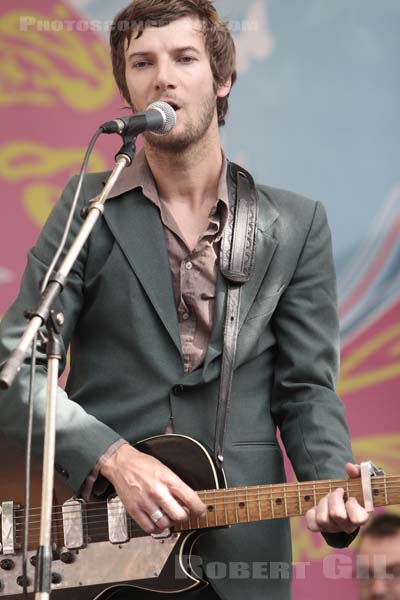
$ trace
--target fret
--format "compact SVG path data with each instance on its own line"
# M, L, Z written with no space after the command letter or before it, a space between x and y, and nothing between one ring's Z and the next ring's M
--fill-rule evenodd
M330 480L328 482L329 490L330 494L332 491L332 481Z
M313 490L314 506L316 506L318 504L317 499L316 489L316 485L315 481L312 481Z
M215 525L218 526L218 509L216 499L216 495L214 491L213 498L213 502L215 518Z
M222 492L223 496L224 513L225 519L225 524L228 524L229 522L227 507L226 492L224 491Z
M207 508L205 517L206 519L206 527L209 527L208 509L208 504L207 493L208 492L204 491L204 502Z
M303 514L302 506L301 495L301 488L299 482L297 482L297 491L298 495L299 509L299 515Z
M234 488L230 488L227 493L226 496L228 499L225 505L227 512L227 524L234 524L236 521L237 523L236 516L235 501L235 497Z
M236 523L240 523L238 510L237 493L237 488L234 488L234 501L235 511Z
M248 487L247 485L245 488L245 501L246 505L247 519L249 523L251 519L250 520L249 505Z
M271 508L272 518L274 519L275 517L275 513L273 497L273 488L271 484L270 486L270 498Z
M283 488L284 504L285 515L286 517L288 516L287 499L286 490L286 486L284 483L282 487Z
M348 478L345 483L346 487L347 500L348 499L350 498L349 481Z
M388 498L387 487L387 478L385 474L383 477L384 490L385 498L385 503L386 505L389 504Z
M260 486L257 486L257 498L259 514L259 519L262 520L261 502L260 499Z

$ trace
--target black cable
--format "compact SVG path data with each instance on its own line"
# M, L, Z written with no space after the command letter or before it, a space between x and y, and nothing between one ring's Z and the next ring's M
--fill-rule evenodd
M81 168L77 186L64 231L61 241L54 257L47 271L41 287L41 293L43 293L47 286L50 277L61 254L64 249L78 201L83 182L84 175L85 175L90 157L95 144L98 138L103 132L101 128L99 128L90 140Z

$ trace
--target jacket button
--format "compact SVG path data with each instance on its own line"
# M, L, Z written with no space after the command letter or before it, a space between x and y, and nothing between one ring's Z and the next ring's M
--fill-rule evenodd
M182 385L177 385L173 387L173 393L177 396L178 396L182 395L184 390L184 386Z

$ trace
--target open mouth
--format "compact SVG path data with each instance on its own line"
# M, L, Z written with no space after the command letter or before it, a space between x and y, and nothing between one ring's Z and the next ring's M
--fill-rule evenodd
M180 109L179 105L178 105L174 102L166 100L165 102L171 106L175 111L178 111Z

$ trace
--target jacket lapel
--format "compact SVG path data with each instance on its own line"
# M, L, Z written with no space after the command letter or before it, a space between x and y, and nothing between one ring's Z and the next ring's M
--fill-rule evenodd
M128 190L130 175L128 167L123 173L112 192L105 206L104 218L144 289L149 299L180 353L181 350L179 330L171 275L163 228L157 207L144 196L141 189ZM243 285L242 290L239 323L239 331L264 280L278 243L274 225L280 215L267 199L266 206L260 206L256 238L256 252L253 272L248 282ZM222 345L225 315L225 307L227 282L218 270L215 299L213 325L208 348L204 363L203 374L211 362L222 353ZM269 282L271 294L275 292L273 288L274 282Z
M122 250L129 264L134 271L154 308L180 353L181 351L179 332L171 275L163 228L159 215L158 209L154 204L144 197L140 188L125 193L121 196L108 200L105 207L104 218Z

